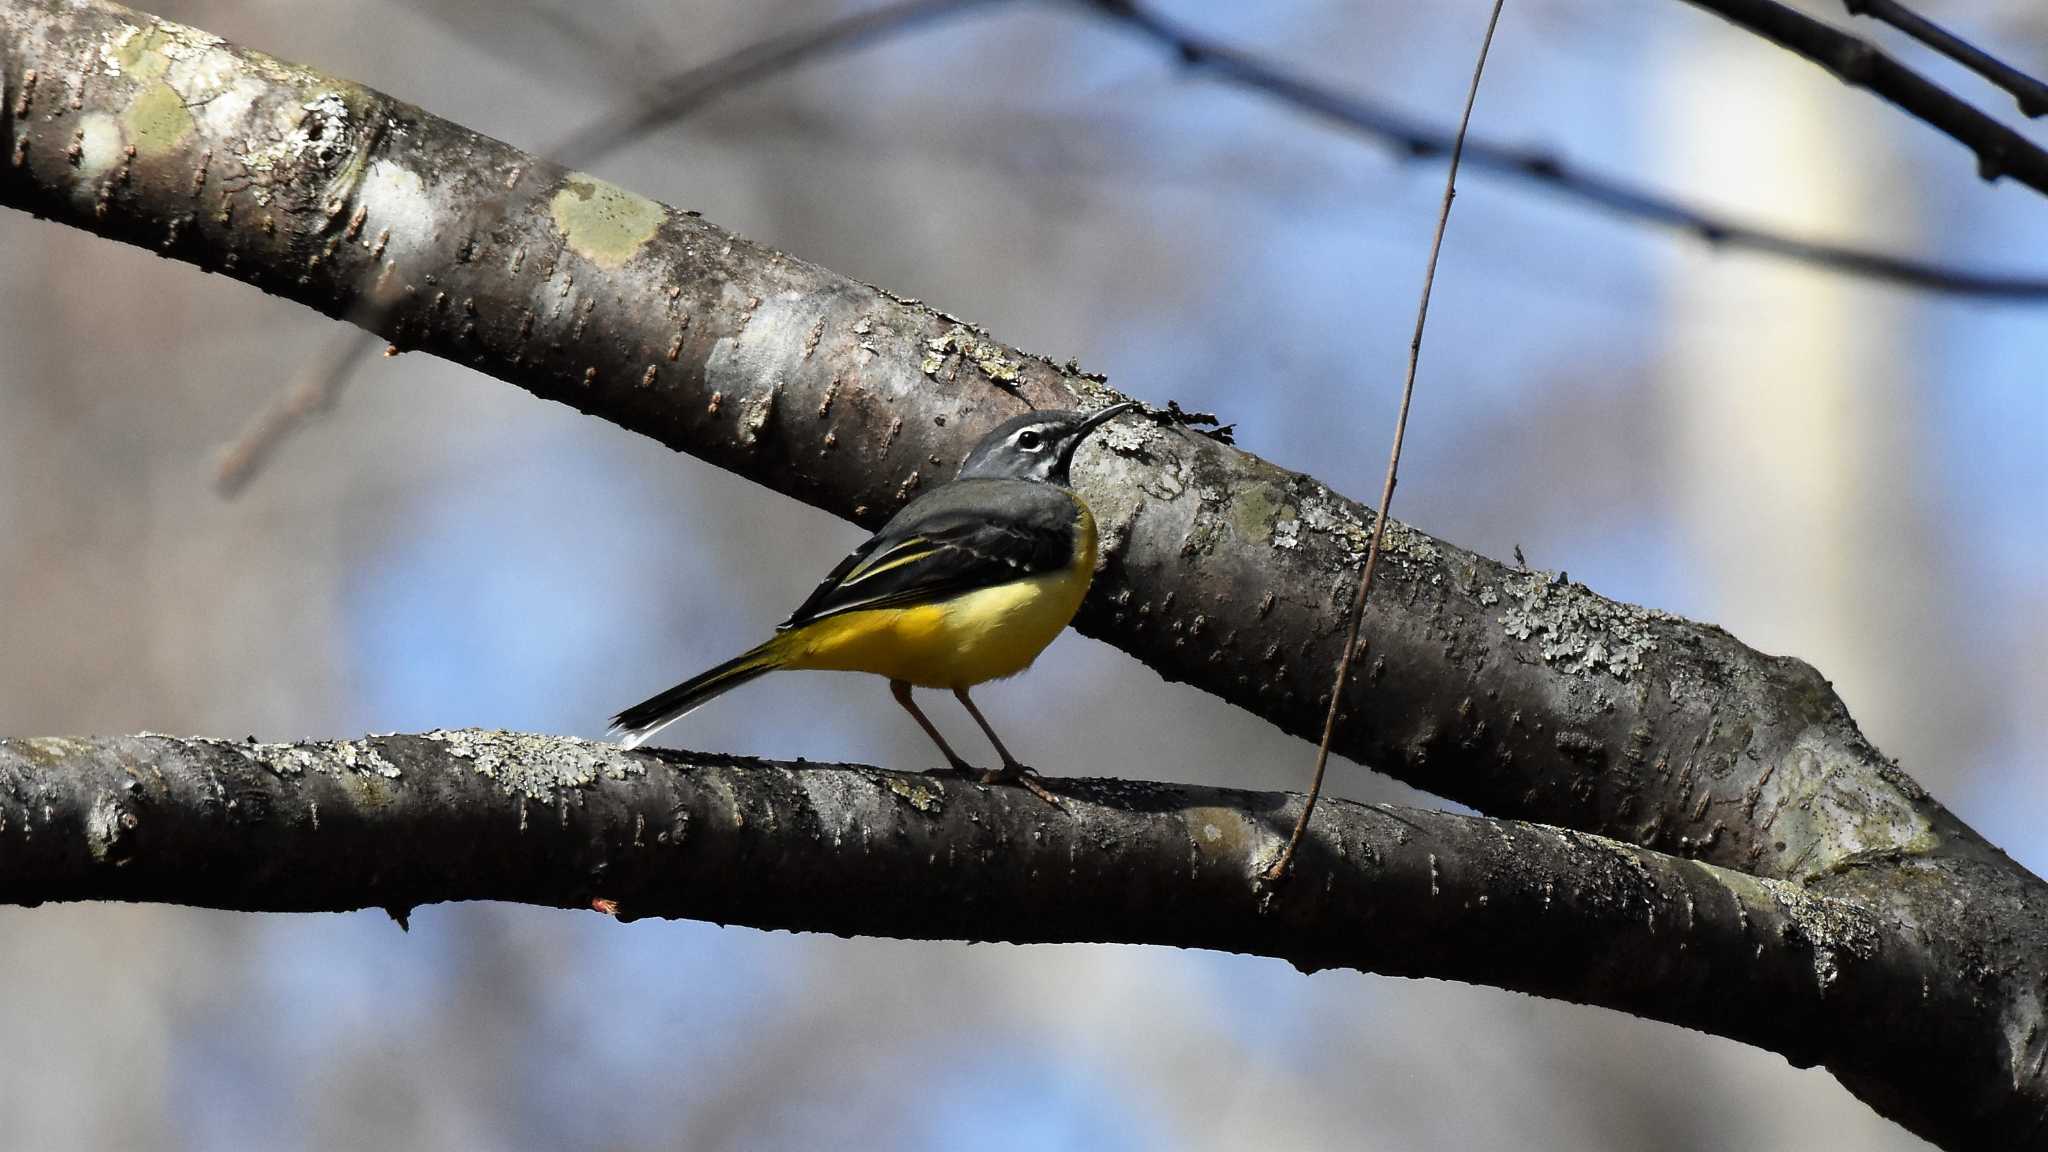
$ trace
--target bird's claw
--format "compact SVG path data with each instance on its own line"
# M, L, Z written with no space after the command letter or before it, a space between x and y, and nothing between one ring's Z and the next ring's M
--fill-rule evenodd
M1020 785L1042 801L1055 808L1064 810L1064 805L1058 797L1041 783L1042 777L1036 770L1020 764L1010 763L1000 768L987 771L981 774L980 781L984 784L999 784L1012 783Z

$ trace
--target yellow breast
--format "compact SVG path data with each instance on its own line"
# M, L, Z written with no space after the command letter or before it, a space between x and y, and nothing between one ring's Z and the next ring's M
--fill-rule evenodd
M903 608L849 612L828 618L790 634L791 649L785 668L864 671L930 688L964 687L1020 673L1058 636L1076 614L1092 581L1097 551L1096 527L1084 501L1075 498L1079 511L1073 560L1067 568L969 592L939 603Z

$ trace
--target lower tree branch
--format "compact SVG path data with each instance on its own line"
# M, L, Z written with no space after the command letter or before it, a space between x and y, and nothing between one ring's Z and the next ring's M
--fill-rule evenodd
M1307 970L1335 967L1455 979L1603 1006L1743 1040L1857 1081L1896 1080L1906 1066L1946 1091L1981 1094L2001 1059L1995 1017L1927 937L1850 902L1564 829L1441 812L1329 801L1303 844L1283 896L1259 880L1285 840L1299 797L1119 780L1057 780L1067 811L1053 811L1022 790L853 765L800 765L685 752L638 752L567 738L469 730L287 745L165 737L0 740L0 903L126 899L271 912L386 908L399 917L421 903L485 898L578 909L611 899L625 916L683 917L767 928L926 939L1163 944L1279 957Z

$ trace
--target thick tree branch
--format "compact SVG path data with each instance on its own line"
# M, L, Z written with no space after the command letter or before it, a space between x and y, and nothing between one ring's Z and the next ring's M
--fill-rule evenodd
M901 0L889 5L747 45L731 53L644 84L633 99L540 151L542 155L566 166L589 165L641 137L672 125L729 93L815 61L875 43L883 39L994 2L990 0ZM366 314L348 318L364 330L344 332L303 365L289 385L256 415L220 457L216 483L225 496L236 496L284 439L309 418L332 407L348 379L374 347L378 317ZM527 189L519 184L481 208L485 216L502 216ZM541 5L537 11L567 36L580 27Z
M388 340L446 355L872 526L924 485L945 478L980 431L1026 405L1095 406L1118 397L1100 379L1009 348L957 319L742 240L593 177L564 171L387 97L101 1L59 6L0 0L0 201L231 275L336 315L371 314ZM1996 1136L2008 1147L2040 1143L2048 1107L2047 889L1951 816L1867 744L1823 678L1801 662L1757 654L1718 629L1605 599L1560 577L1508 567L1390 521L1380 591L1365 615L1363 673L1345 696L1338 751L1493 815L1554 823L1782 881L1871 910L1927 944L1933 974L1915 1026L1887 1032L1892 1059L1836 1069L1873 1106L1953 1146ZM1343 643L1341 602L1364 550L1372 514L1317 483L1162 419L1155 427L1113 429L1085 448L1076 472L1104 527L1105 563L1081 625L1175 679L1185 679L1304 735L1321 719L1320 683ZM1973 1059L1920 1060L1950 1015L1937 1009L1954 985L1987 1013L1967 1018ZM517 180L545 190L491 212ZM1739 998L1749 971L1729 966L1720 993Z
M1068 810L1056 813L1021 790L849 765L801 765L681 752L635 753L572 739L467 730L274 746L160 736L0 740L0 901L141 900L260 911L393 910L448 900L491 899L573 908L613 899L624 916L684 917L760 927L919 939L1160 944L1275 956L1308 970L1332 967L1470 981L1607 1007L1728 1036L1850 1074L1886 1074L1900 1029L1918 1036L1924 1059L1979 1061L1986 1008L1944 980L1925 939L1849 902L1565 830L1433 811L1328 802L1281 897L1257 879L1284 841L1298 797L1112 780L1059 780ZM1740 995L1731 995L1727 972L1741 971Z

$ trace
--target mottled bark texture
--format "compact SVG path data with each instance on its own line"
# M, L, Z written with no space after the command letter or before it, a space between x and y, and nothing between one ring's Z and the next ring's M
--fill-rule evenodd
M59 4L0 1L0 201L230 275L613 421L868 526L949 474L980 431L1028 405L1093 407L1121 397L1096 377L1019 351L952 317L754 244L590 176L568 172L382 95L96 0ZM2043 1029L2048 889L1945 811L1866 742L1826 681L1805 663L1758 654L1717 628L1606 600L1558 575L1520 570L1391 523L1379 586L1363 626L1367 644L1338 735L1338 752L1495 816L1542 821L1782 882L1868 910L1924 949L1926 988L1857 1060L1828 1064L1874 1107L1950 1145L2038 1146L2048 1139L2048 1032ZM1303 736L1314 733L1372 514L1320 484L1159 417L1118 422L1083 448L1076 479L1104 525L1104 566L1079 625L1171 678L1194 683ZM1747 963L1720 966L1713 987L1743 1017L1756 974ZM1478 962L1423 945L1444 976ZM1305 901L1315 885L1300 882L1270 899ZM1961 1018L1947 1010L1953 993L1977 1007Z
M0 901L143 900L261 911L324 911L488 898L580 909L611 899L622 916L684 917L760 927L925 939L1163 944L1275 956L1308 970L1331 967L1470 980L1634 1013L1749 1041L1802 1065L1881 1066L1898 1030L1918 1033L1930 1052L1965 1050L1991 1010L1930 967L1926 942L1894 921L1849 902L1569 830L1434 811L1332 802L1284 891L1261 886L1259 874L1287 836L1298 797L1118 780L1060 780L1064 813L1015 788L851 765L795 764L692 753L650 752L556 737L464 730L285 746L163 736L0 740Z

